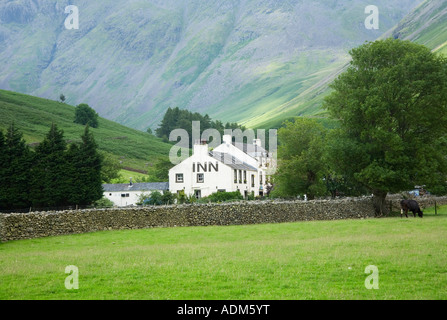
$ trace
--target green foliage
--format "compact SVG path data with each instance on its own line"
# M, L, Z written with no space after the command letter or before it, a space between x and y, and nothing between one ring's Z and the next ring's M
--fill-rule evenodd
M153 174L157 182L168 182L169 180L169 170L174 166L169 159L160 159L155 163L154 167L154 171Z
M87 205L102 198L103 194L101 173L102 163L102 157L98 152L96 143L92 133L89 130L88 124L85 128L84 134L81 136L82 142L79 147L70 149L70 165L73 169L71 179L74 184L74 189L72 203L83 205Z
M170 204L174 204L177 197L176 194L171 193L169 190L165 190L167 191L164 191L161 199L163 204L167 204L168 205Z
M330 87L335 91L325 99L325 106L333 118L340 120L340 128L334 130L331 137L330 160L336 172L346 175L367 187L383 200L388 192L397 192L410 189L417 185L425 185L429 188L444 186L447 180L447 145L446 141L447 129L447 62L445 58L435 55L426 47L406 41L388 39L365 44L351 51L352 61L348 70L339 76Z
M331 170L324 178L325 183L327 191L330 193L332 198L343 196L356 196L354 197L370 194L370 191L355 180L351 179L347 176L342 175L337 173Z
M114 207L114 203L112 201L105 197L102 198L94 202L93 205L94 208L110 208Z
M204 197L200 199L201 201L199 202L211 202L216 203L229 201L238 200L245 200L240 192L241 191L235 191L233 192L217 192L212 194L207 197Z
M119 179L120 177L120 171L122 170L122 166L114 157L109 154L104 152L100 152L101 155L103 159L102 167L101 171L101 175L103 183L111 183L115 179Z
M81 104L76 107L74 123L80 124L83 125L88 125L93 128L97 128L98 126L98 117L99 117L95 110L91 108L88 104Z
M174 204L176 199L176 195L171 193L170 191L165 191L162 193L158 191L153 191L149 194L144 194L144 193L139 196L139 200L137 204L140 205L146 206L147 205L165 205Z
M5 137L0 129L0 209L20 209L33 207L58 207L70 205L89 205L97 200L101 199L103 194L101 177L102 157L97 151L97 146L94 139L87 126L82 137L82 144L70 144L67 151L67 145L64 139L63 131L53 124L43 142L32 152L25 143L20 132L11 124Z
M274 189L272 192L272 197L284 197L284 198L307 194L309 200L311 200L318 196L326 195L327 191L323 178L327 173L327 168L325 156L326 130L322 125L315 120L304 118L298 118L293 122L286 122L284 127L278 131L279 144L278 151L278 169L273 178L274 182Z
M69 164L66 157L66 152L67 145L64 139L64 135L63 131L58 129L57 125L53 124L43 142L36 148L32 170L31 181L31 191L29 197L34 207L56 207L68 205L69 203L67 196L70 194L71 186L68 179L66 179L66 174L69 169Z
M207 115L204 116L198 113L194 113L187 110L182 110L177 107L175 108L168 108L160 124L159 128L157 128L155 132L158 137L163 138L167 141L172 131L176 129L183 129L187 131L192 140L192 121L200 121L200 136L206 129L215 129L219 131L222 137L225 129L240 129L244 131L246 127L240 126L236 123L226 123L225 125L219 120L214 121ZM195 142L191 140L191 146Z
M17 129L13 122L8 128L5 136L0 136L0 147L2 151L0 167L0 172L2 176L0 178L1 183L0 188L0 204L3 209L12 209L29 207L30 203L29 196L29 183L31 176L31 169L33 161L33 156L29 148L26 144L23 138L23 134Z

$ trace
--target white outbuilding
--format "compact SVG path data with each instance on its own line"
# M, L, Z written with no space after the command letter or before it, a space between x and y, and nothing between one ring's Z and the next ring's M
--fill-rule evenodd
M146 195L150 195L153 191L158 191L162 193L169 190L169 183L165 182L159 183L134 183L133 184L131 180L129 184L104 184L103 187L104 193L104 197L105 197L113 202L115 206L119 207L134 206L138 203L142 194Z

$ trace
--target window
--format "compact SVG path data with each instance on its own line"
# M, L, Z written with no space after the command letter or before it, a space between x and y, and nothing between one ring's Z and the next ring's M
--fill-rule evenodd
M204 183L204 175L203 173L199 173L198 175L197 173L197 183Z
M235 168L234 173L234 183L237 183L237 171Z
M126 197L130 197L130 194L128 193L124 196Z
M184 181L184 179L183 174L176 174L176 183L183 183Z
M239 170L239 183L242 184L242 170Z
M244 171L244 184L247 184L247 171Z

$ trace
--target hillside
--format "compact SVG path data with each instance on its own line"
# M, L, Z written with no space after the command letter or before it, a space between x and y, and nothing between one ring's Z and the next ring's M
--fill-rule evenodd
M292 0L283 1L269 0L152 0L76 1L80 16L80 30L66 30L64 26L66 0L1 0L0 8L0 88L56 100L62 92L67 98L67 102L74 105L84 102L96 109L101 116L137 129L156 128L167 107L176 107L209 114L212 118L254 126L262 123L300 114L312 115L318 112L320 105L315 93L325 86L329 77L347 63L349 49L369 40L374 40L394 26L422 0L376 0L374 4L380 8L380 30L367 30L364 25L365 7L371 3L365 0L320 0L314 1Z
M384 37L391 37L414 41L414 42L422 44L436 51L447 55L447 2L443 0L426 0L404 19L394 28L385 34Z
M75 107L59 102L3 90L0 90L0 130L6 131L7 127L13 122L24 135L25 140L32 146L42 141L52 123L57 124L59 128L63 129L65 138L70 141L79 141L84 129L84 126L73 123ZM118 161L122 161L123 166L139 170L147 171L157 159L168 157L171 146L152 135L132 129L100 117L98 129L91 128L100 150L109 153Z
M383 39L391 37L397 39L409 40L426 46L436 52L447 55L447 2L443 0L426 0L417 7L407 16L394 27L378 38ZM336 68L334 67L330 73L326 73L318 82L293 99L276 108L271 109L270 111L249 123L263 127L278 127L284 118L290 118L303 114L318 116L324 116L324 112L320 108L324 98L330 91L328 85L341 73L346 69L349 63L349 57L345 63ZM312 112L305 112L310 109Z

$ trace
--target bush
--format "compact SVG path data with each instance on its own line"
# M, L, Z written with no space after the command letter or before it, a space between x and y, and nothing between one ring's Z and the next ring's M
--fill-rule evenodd
M165 205L172 204L175 202L176 196L169 191L164 191L163 194L158 191L153 191L150 195L144 194L143 193L140 197L138 204L141 205L145 206L150 205Z
M75 116L74 123L80 124L83 125L89 125L89 126L94 128L98 128L98 117L99 117L95 110L90 107L89 105L85 104L81 104L76 107L75 112Z
M110 208L114 207L114 203L110 200L104 197L103 198L94 202L93 207L96 208Z
M234 200L242 200L244 199L242 195L239 191L236 191L232 192L218 192L214 193L207 197L201 199L203 199L202 201L210 202L214 202L214 203L218 202L222 202Z

